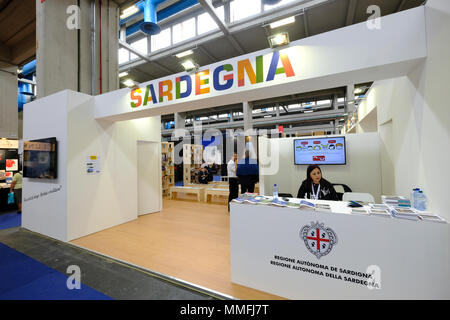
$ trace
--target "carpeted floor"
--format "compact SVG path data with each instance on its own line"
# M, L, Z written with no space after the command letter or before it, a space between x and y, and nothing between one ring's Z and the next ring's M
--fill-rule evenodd
M203 300L230 299L228 297L182 282L170 277L100 255L78 247L31 232L19 227L0 230L0 300L14 299L19 300L75 300L79 299L90 300L108 299L121 300ZM81 290L68 290L67 281L72 273L67 273L68 267L73 265L78 266L81 272Z
M21 226L21 214L17 214L16 212L10 212L12 213L8 213L0 214L0 230L5 229Z
M82 283L80 289L74 289L70 290L67 284L69 277L9 247L0 242L0 255L1 259L0 270L0 300L98 300L109 300L112 299ZM71 278L69 285L73 283Z

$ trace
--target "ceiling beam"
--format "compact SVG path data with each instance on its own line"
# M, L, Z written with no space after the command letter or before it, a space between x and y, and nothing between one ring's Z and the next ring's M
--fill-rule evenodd
M304 25L305 37L309 37L310 33L309 32L308 22L307 15L307 11L305 10L303 10L303 19Z
M35 35L36 31L36 20L34 19L31 21L26 25L25 25L7 40L5 40L5 44L11 47L15 45L31 34Z
M357 4L357 0L349 0L349 3L347 13L345 26L353 25L355 13Z
M6 45L1 42L0 43L0 61L6 62L10 63L11 59L11 52L10 48L6 46Z
M121 40L119 40L119 47L123 48L134 54L140 58L148 62L152 62L148 56L133 48L127 43Z
M198 49L201 51L209 58L212 63L216 62L219 60L214 56L207 50L202 46L200 45L199 44Z
M151 62L188 50L200 45L200 44L208 42L219 38L223 36L221 31L217 31L210 34L206 34L198 37L192 40L187 42L185 41L179 44L174 45L170 47L150 53L147 57L149 58ZM119 66L119 70L122 71L136 67L149 61L142 59L137 61L130 61L123 64Z
M139 81L142 83L155 79L156 79L156 75L155 77L154 75L144 71L138 68L135 68L134 67L133 72L136 72L140 74L145 75L143 76L147 79L144 81Z
M1 11L13 1L11 0L0 0L0 11Z
M0 13L0 21L6 20L7 17L11 17L16 10L17 13L19 9L20 11L20 6L24 5L23 4L23 1L11 1L4 7Z
M287 5L264 13L256 17L251 17L235 23L228 28L232 34L235 33L240 32L266 24L269 21L275 21L285 17L290 16L295 12L305 12L305 9L319 6L336 0L305 0ZM163 50L158 50L157 52L151 53L148 56L152 61L160 59L164 57L178 53L220 38L224 35L220 29L197 37L172 46ZM142 59L137 61L129 61L119 66L119 71L126 71L126 70L140 65L146 63L147 59Z
M36 55L36 37L35 33L32 33L15 45L15 46L11 47L11 59L14 65L20 65L25 61Z
M119 8L120 10L125 9L130 6L138 2L138 0L129 0L119 5Z
M173 70L169 68L168 68L160 63L156 61L151 61L155 64L160 68L166 72L170 74L174 74L177 72Z
M170 73L172 74L176 72L168 68L152 59L151 60L148 56L133 48L127 43L121 40L119 40L119 46L129 51L137 56L142 59L148 62L151 62L155 64L160 68L166 72ZM122 69L119 71L123 71Z
M229 29L225 24L217 15L214 10L214 8L210 0L198 0L198 1L204 9L211 17L216 23L220 29L233 46L240 54L244 54L246 53L241 46L232 35Z

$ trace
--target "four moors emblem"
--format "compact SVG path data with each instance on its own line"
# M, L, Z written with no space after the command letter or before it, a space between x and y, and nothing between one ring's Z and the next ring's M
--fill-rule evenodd
M312 253L319 259L323 256L327 255L332 249L335 244L337 244L337 237L334 231L330 228L325 228L324 224L311 222L311 226L307 225L300 230L300 238L302 238L308 250Z

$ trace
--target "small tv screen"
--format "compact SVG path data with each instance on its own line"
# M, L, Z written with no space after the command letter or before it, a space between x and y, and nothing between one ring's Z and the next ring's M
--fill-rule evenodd
M296 165L308 165L312 164L323 165L341 165L346 164L346 150L345 137L340 137L311 138L303 139L294 139L294 161Z
M55 137L43 139L24 141L23 154L23 177L43 179L57 179L57 142Z

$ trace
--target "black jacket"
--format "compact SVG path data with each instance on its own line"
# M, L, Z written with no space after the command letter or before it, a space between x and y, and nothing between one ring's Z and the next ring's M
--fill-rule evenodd
M320 191L318 199L323 200L330 200L337 201L339 200L336 192L334 188L331 184L331 183L326 180L322 178L320 182ZM297 198L305 198L305 194L306 194L306 198L311 199L313 199L312 192L312 182L310 181L304 180L301 185L298 191ZM317 185L314 186L314 191L317 192Z

